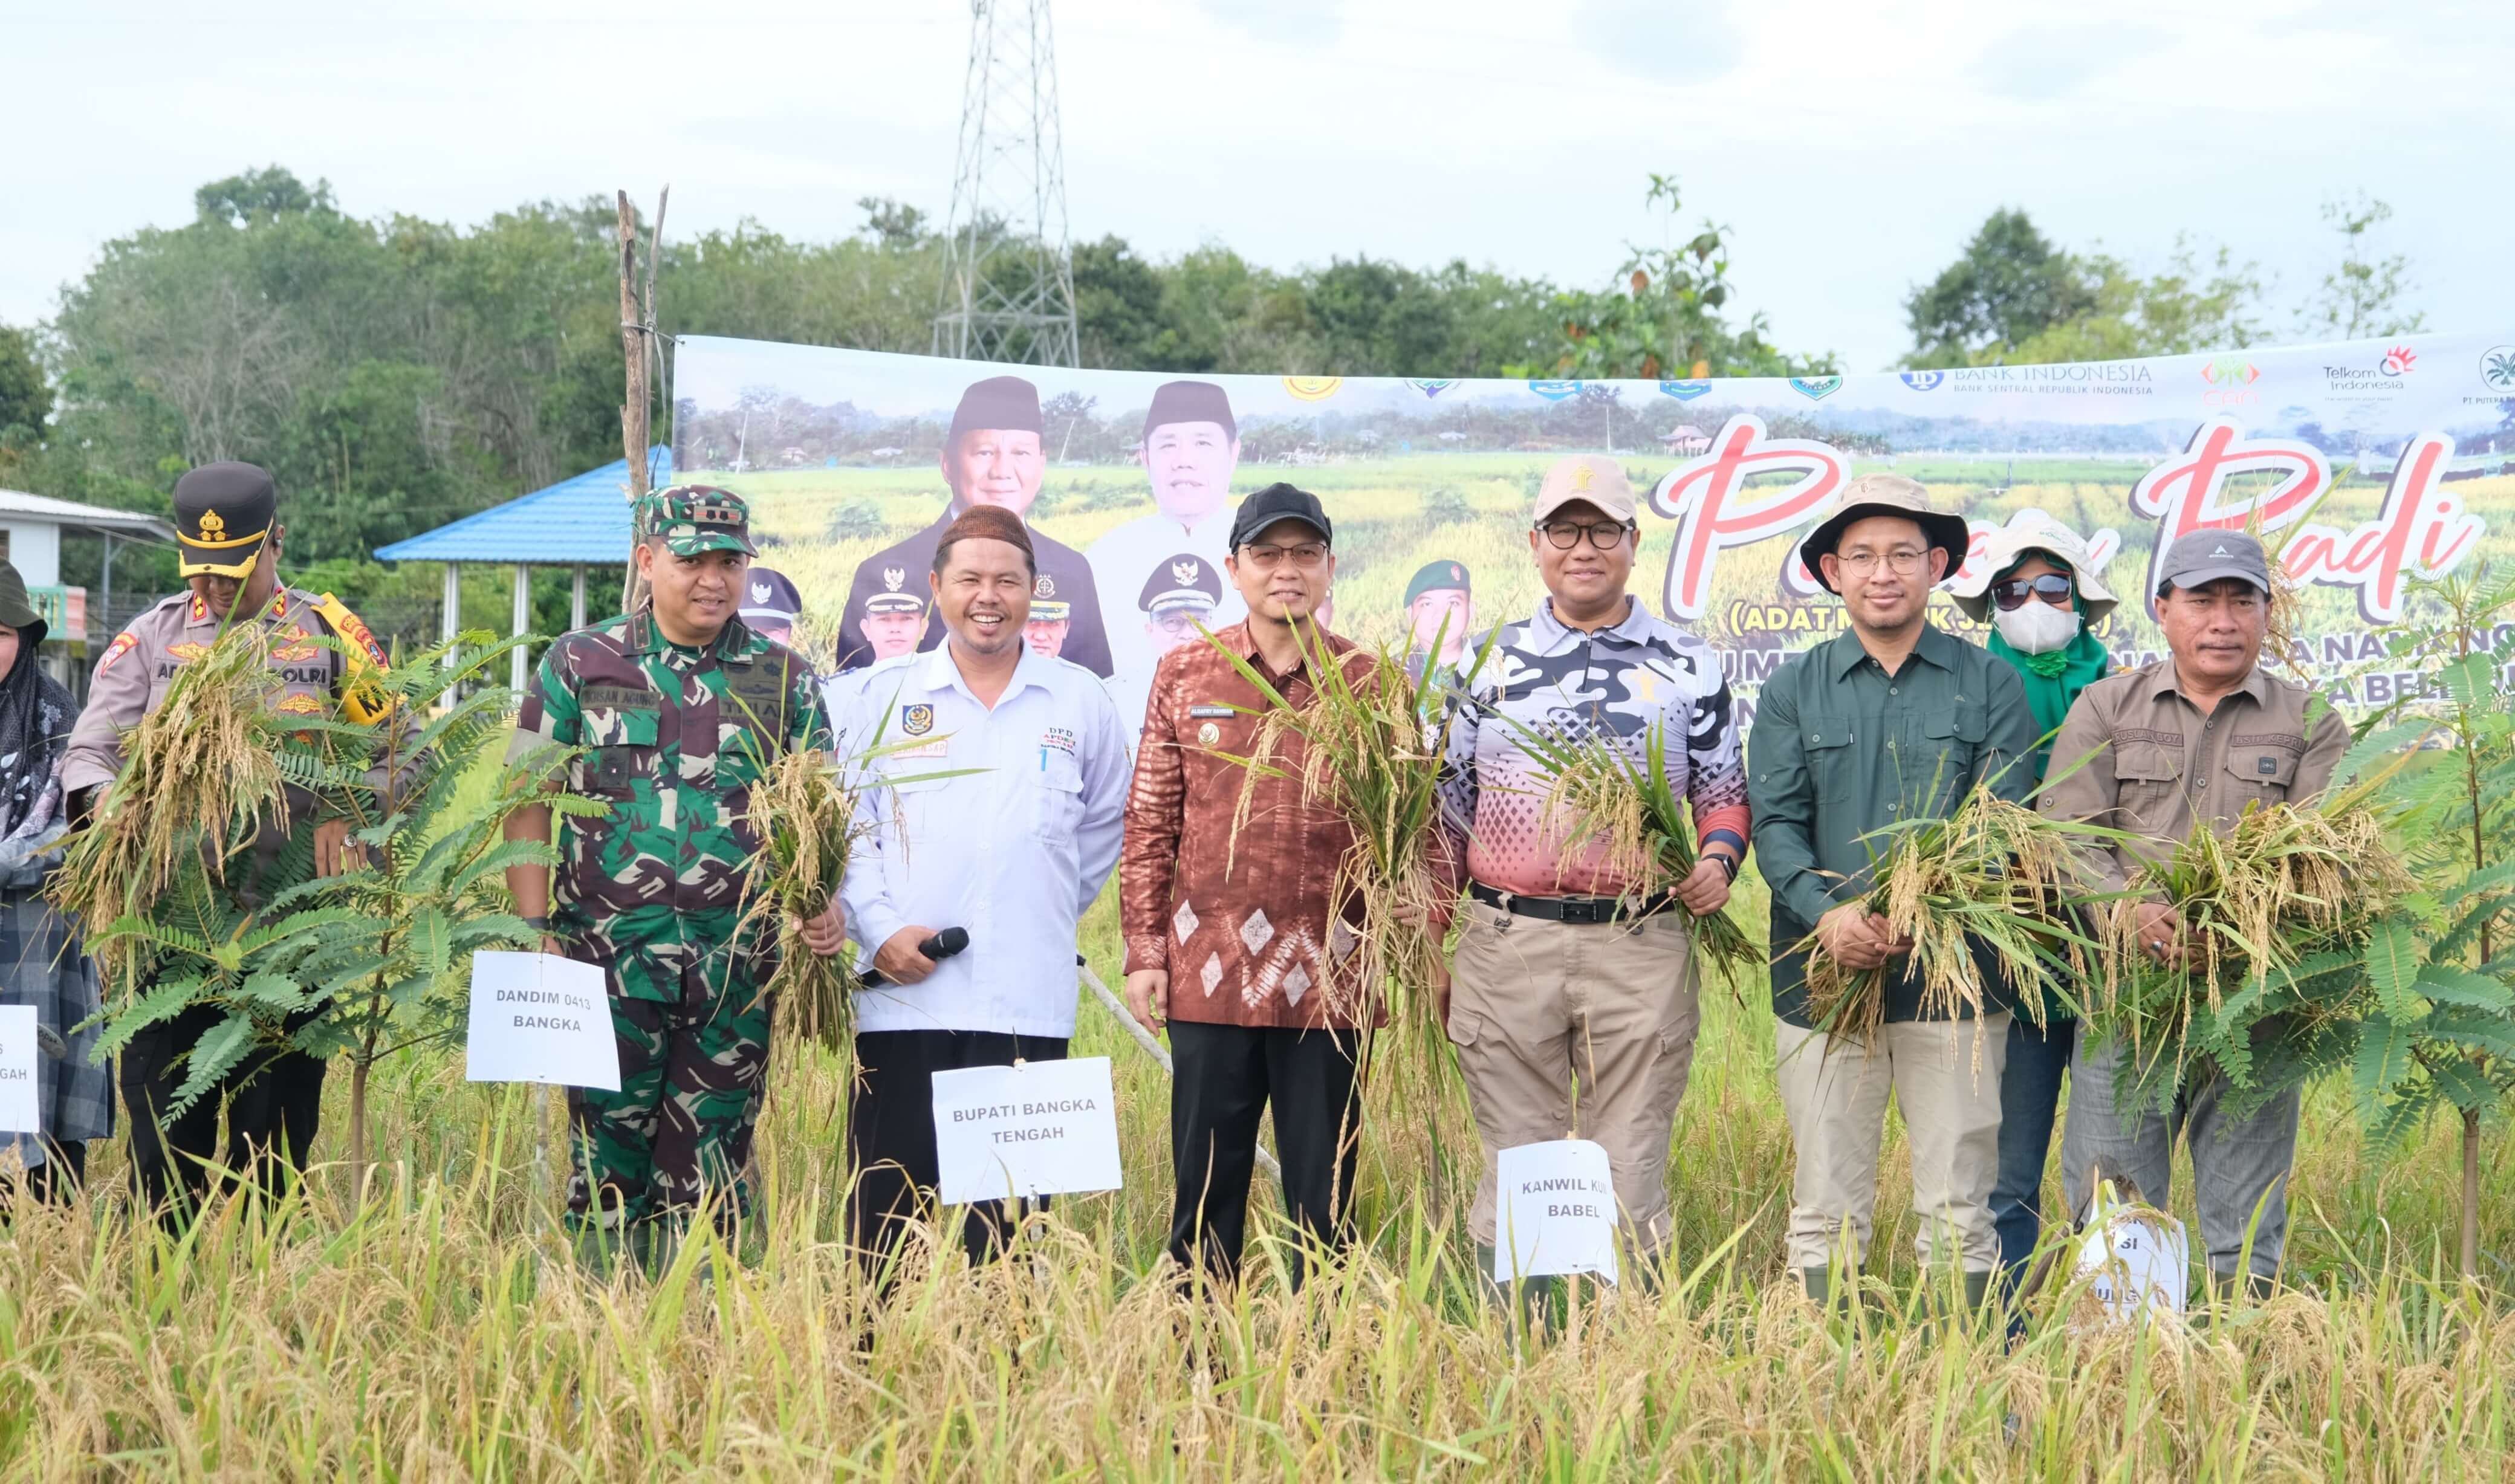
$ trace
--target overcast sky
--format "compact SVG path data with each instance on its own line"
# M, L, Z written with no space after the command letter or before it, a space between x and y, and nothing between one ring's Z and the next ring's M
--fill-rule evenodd
M2412 256L2418 307L2436 330L2512 330L2514 4L2343 0L2112 0L2069 5L1956 0L1914 9L1864 3L1442 0L1056 0L1055 40L1071 228L1078 238L1116 232L1154 255L1217 240L1277 268L1361 253L1423 266L1455 257L1594 286L1656 226L1640 199L1649 170L1681 177L1688 231L1706 213L1735 229L1734 280L1787 349L1838 350L1851 370L1883 368L1909 345L1900 300L1949 260L1994 207L2020 204L2057 240L2159 265L2180 231L2231 246L2277 275L2282 319L2337 257L2317 217L2324 196L2365 188L2397 208L2379 246ZM326 0L315 4L0 0L0 65L14 139L0 227L0 321L38 319L106 242L144 225L180 226L198 183L273 161L331 182L345 209L470 222L527 199L673 186L669 228L687 233L751 218L789 235L820 238L853 229L860 195L890 194L941 215L947 205L969 20L968 0L722 0L667 8L644 0Z

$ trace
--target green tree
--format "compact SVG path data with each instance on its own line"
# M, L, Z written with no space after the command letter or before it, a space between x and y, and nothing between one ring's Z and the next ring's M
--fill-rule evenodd
M53 407L53 395L35 352L33 337L25 331L0 323L0 445L26 445L39 440Z
M2342 240L2342 256L2298 313L2301 332L2320 339L2354 339L2413 333L2425 329L2425 314L2404 311L2403 303L2412 288L2407 255L2371 256L2370 232L2392 217L2391 206L2361 191L2349 199L2328 198L2322 205L2322 220Z
M1771 344L1765 315L1752 314L1743 327L1733 328L1723 315L1731 301L1729 229L1709 220L1684 243L1649 248L1629 243L1617 286L1596 293L1569 290L1552 294L1549 306L1559 321L1559 333L1535 361L1506 369L1504 374L1586 379L1792 375L1834 370L1833 356L1793 357ZM1672 241L1681 202L1674 176L1651 174L1644 203L1664 211Z
M2044 237L2022 209L2000 208L1986 220L1959 257L1927 285L1915 289L1905 302L1915 346L1903 363L1913 367L1955 366L1990 363L2002 348L2019 346L2094 309L2096 296L2078 261Z
M2184 353L2250 346L2265 338L2259 317L2265 291L2255 264L2235 262L2223 245L2205 263L2187 239L2179 238L2165 270L2144 278L2121 258L2096 252L2077 261L2086 307L2073 317L2047 327L2015 344L1999 343L1976 352L1978 360L2030 364Z

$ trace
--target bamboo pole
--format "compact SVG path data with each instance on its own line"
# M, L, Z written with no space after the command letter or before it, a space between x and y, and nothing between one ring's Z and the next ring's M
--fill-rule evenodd
M667 185L659 194L658 210L647 246L647 263L642 295L639 286L636 215L625 190L616 191L620 326L624 350L625 393L621 409L624 455L627 463L630 500L633 504L650 491L651 403L650 366L655 359L655 267L669 192ZM635 612L644 594L634 561L624 571L623 613Z

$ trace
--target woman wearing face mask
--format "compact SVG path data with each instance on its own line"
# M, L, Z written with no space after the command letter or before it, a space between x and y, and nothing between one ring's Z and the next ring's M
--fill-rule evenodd
M2108 671L2108 651L2092 633L2117 602L2091 571L2091 560L2082 540L2065 528L2050 524L1996 530L1973 576L1959 578L1949 591L1959 608L1974 620L1991 622L1988 649L2014 667L2021 679L2041 736L2033 761L2039 779L2049 763L2050 739L2081 691ZM2013 1284L2040 1239L2040 1197L2062 1080L2075 1045L2075 1020L2061 1017L2056 1007L2048 1024L2036 1024L2021 1007L2012 1021L2002 1077L1999 1170L1992 1204L2003 1278Z

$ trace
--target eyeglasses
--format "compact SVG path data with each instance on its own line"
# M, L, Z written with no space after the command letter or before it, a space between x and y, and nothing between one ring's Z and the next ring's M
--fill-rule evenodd
M2068 606L2072 600L2074 586L2070 576L2058 573L2045 573L2033 578L2012 578L1994 583L1990 590L1994 602L2004 612L2022 607L2032 596L2053 605Z
M1241 548L1244 557L1261 571L1274 569L1289 556L1297 568L1315 569L1323 564L1330 552L1326 543L1311 542L1290 547L1267 544L1251 544Z
M1623 542L1630 528L1623 523L1585 523L1570 521L1546 522L1539 527L1552 546L1561 550L1570 550L1578 546L1586 533L1591 546L1599 550L1613 550Z
M1836 554L1835 560L1842 571L1855 577L1864 577L1874 572L1882 564L1898 576L1911 576L1920 571L1928 554L1922 550L1899 549L1883 554L1864 551L1845 556Z

